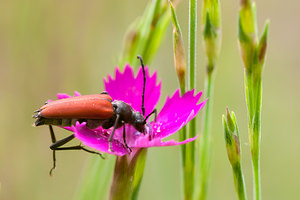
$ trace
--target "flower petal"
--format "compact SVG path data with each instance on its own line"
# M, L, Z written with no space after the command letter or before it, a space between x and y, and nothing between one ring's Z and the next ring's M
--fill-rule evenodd
M60 99L70 98L71 96L65 93L57 93L57 98Z
M72 97L72 96L65 93L57 93L57 98L60 99L68 98ZM81 95L78 91L74 91L74 96L81 96Z
M117 140L113 139L112 142L112 146L113 152L111 152L107 149L109 149L109 145L108 138L109 140L109 135L107 132L107 130L103 129L100 127L96 129L92 130L86 127L86 123L85 122L80 124L79 122L76 122L76 125L72 127L76 138L83 142L83 144L87 146L106 153L113 154L120 156L122 156L128 153L130 151L124 147L124 145Z
M189 142L194 141L196 138L197 140L198 135L194 136L196 137L190 138L181 142L176 142L178 141L171 140L164 142L161 140L163 139L158 137L151 140L146 136L144 137L140 137L136 140L134 145L131 147L142 148L153 147L168 146L172 146L185 144Z
M104 79L105 89L114 100L121 100L131 105L134 110L141 112L142 97L143 89L143 71L141 67L136 77L134 77L134 73L132 68L131 68L128 63L125 67L123 74L117 67L115 75L116 78L114 79L110 76L106 79ZM146 74L145 101L145 116L152 112L159 100L161 92L161 82L158 84L156 84L157 80L157 75L156 71L151 77L149 74L148 66L145 69Z
M152 122L154 137L159 137L164 138L172 134L177 131L197 115L200 110L205 104L206 100L198 104L197 104L203 92L200 92L194 96L194 90L188 91L181 98L179 92L179 88L171 98L168 97L162 109L157 118L157 122Z
M74 91L74 96L82 96L78 91Z

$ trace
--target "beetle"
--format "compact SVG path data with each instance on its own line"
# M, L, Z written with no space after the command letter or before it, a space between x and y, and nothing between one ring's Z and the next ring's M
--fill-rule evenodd
M105 129L113 128L109 138L109 151L113 152L112 145L112 140L116 129L117 129L123 126L123 138L125 147L131 151L126 142L125 133L125 124L130 124L138 131L145 134L146 122L149 117L153 114L155 114L154 120L156 121L157 115L157 111L155 109L145 117L144 97L146 81L145 68L141 56L137 56L141 63L144 78L142 98L142 104L141 108L142 112L136 111L128 104L122 101L116 100L113 101L107 92L101 92L100 94L96 94L72 97L53 101L47 103L35 112L33 116L36 120L34 124L35 126L48 125L52 141L50 148L53 152L53 166L49 173L51 175L56 166L56 162L55 151L60 150L83 150L87 152L102 155L101 153L91 151L80 145L68 147L61 147L76 137L73 134L61 140L57 141L53 130L52 125L61 126L65 127L74 125L78 121L81 123L86 121L86 126L91 129L94 129L101 126Z

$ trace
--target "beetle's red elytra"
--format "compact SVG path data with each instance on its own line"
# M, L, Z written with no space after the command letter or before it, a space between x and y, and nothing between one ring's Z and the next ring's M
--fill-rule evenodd
M93 94L95 95L90 95L78 96L70 98L62 99L50 102L40 108L41 109L40 113L41 117L47 118L51 118L74 119L72 118L79 119L105 119L113 117L113 107L111 103L113 99L109 95L105 94Z

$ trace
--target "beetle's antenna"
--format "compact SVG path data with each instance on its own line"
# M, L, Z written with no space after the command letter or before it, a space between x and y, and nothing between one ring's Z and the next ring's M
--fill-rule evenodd
M145 69L142 58L139 54L138 56L136 57L140 60L143 71L144 82L143 86L142 101L142 105L141 107L143 115L145 116L145 113L144 100L145 89L146 81Z

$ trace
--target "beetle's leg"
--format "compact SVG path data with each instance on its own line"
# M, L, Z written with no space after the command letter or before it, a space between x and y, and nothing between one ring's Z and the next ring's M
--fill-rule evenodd
M51 177L52 175L52 173L55 168L56 168L56 154L55 150L51 151L53 152L53 166L50 170L49 174L50 174Z
M73 139L75 138L74 134L71 135L61 140L57 141L56 142L56 138L53 129L51 125L49 125L50 132L51 138L51 139L53 143L50 147L51 150L53 150L53 166L50 171L50 175L52 175L52 171L56 168L56 156L55 151L60 150L83 150L87 152L100 155L100 157L104 159L104 158L101 153L89 150L84 147L80 145L68 147L60 147L63 145L69 142Z
M55 151L59 149L57 148L65 144L73 139L74 139L74 135L68 136L68 137L63 139L59 141L56 141L56 139L53 129L51 125L49 125L50 132L51 138L51 139L53 143L50 147L51 150L53 150L53 166L50 171L50 174L51 176L53 171L56 167L56 153Z
M101 156L103 158L102 154L101 153L89 150L84 147L80 145L68 147L60 147L63 145L67 143L73 139L75 138L74 134L73 134L69 136L52 144L50 147L50 149L55 151L58 150L83 150L90 153L97 154Z
M52 143L55 143L56 142L56 138L54 133L52 125L49 125L49 129L51 137ZM53 152L53 166L50 171L50 173L49 171L50 175L52 175L52 171L56 168L56 154L54 149Z
M50 148L52 149L52 148L56 150L53 150L53 159L54 163L53 167L50 171L50 175L52 176L52 172L55 168L56 166L55 151L66 150L83 150L89 153L97 154L98 155L103 159L105 159L101 153L89 150L90 149L87 149L84 147L80 145L67 147L59 147L53 148L51 144ZM67 139L66 137L65 139Z
M115 121L113 130L109 138L109 150L107 151L113 152L112 147L112 143L111 143L113 138L114 132L115 134L116 127L117 127L120 116L118 113L116 116L116 120Z
M157 119L157 111L155 108L151 113L147 115L144 121L146 124L146 120L153 114L154 114L154 120L156 123Z
M132 152L132 149L127 145L126 140L126 135L125 124L123 124L123 138L124 144L127 149L129 149L130 152Z
M59 147L55 149L56 151L59 150L83 150L89 153L91 153L95 154L100 155L101 158L105 159L101 153L93 151L90 150L85 148L85 147L81 145L76 145L78 146L63 147Z
M51 150L57 150L57 148L62 146L63 145L67 143L73 139L75 138L74 134L71 135L63 139L53 143L50 147Z
M55 143L56 142L56 138L54 133L52 125L49 125L49 128L51 137L52 143Z

